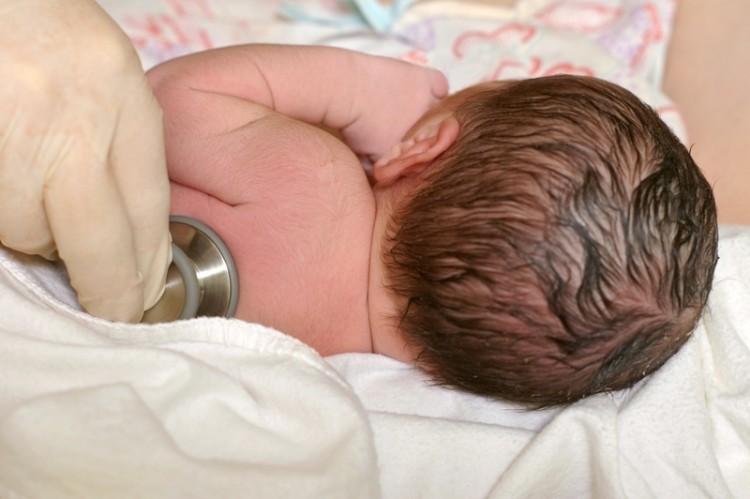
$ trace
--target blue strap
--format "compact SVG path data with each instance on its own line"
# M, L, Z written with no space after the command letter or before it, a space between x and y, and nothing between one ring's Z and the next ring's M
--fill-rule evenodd
M339 27L360 28L372 29L377 32L388 32L415 0L392 0L391 5L383 5L377 0L338 0L336 9L332 9L316 3L291 0L280 3L279 13L288 20L300 22L320 24Z

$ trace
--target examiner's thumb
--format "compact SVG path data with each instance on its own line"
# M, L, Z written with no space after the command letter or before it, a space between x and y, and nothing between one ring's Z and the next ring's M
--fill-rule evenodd
M171 236L167 231L156 248L151 253L144 270L141 271L143 275L144 297L144 310L147 310L155 305L164 293L167 273L169 266L172 261ZM139 258L140 262L145 260Z

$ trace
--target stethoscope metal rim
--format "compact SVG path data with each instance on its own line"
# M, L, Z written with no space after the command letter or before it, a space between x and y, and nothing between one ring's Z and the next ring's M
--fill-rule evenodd
M144 314L144 322L155 323L204 316L233 317L238 306L239 280L236 265L227 246L217 233L200 221L185 216L171 216L170 221L170 231L172 235L173 264L170 268L165 294L155 306Z
M198 281L193 263L184 251L176 244L172 242L172 261L176 266L181 276L184 289L184 301L181 313L178 319L189 319L197 316L200 300L200 285Z

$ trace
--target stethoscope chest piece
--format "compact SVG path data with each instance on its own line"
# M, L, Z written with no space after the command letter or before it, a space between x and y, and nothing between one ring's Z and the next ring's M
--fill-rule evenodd
M232 317L236 311L238 296L238 275L234 261L225 243L215 232L204 224L188 217L172 216L170 220L170 231L172 238L173 261L168 270L166 288L160 300L150 309L145 312L142 322L149 323L158 323L203 316Z

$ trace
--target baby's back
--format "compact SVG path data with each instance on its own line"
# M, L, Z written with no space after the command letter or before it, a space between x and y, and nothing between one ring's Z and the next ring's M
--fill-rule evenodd
M369 350L369 324L367 310L367 288L374 205L372 192L358 160L342 142L320 129L275 114L264 126L253 129L236 128L225 134L198 137L193 133L180 139L173 129L168 136L174 147L184 148L180 154L170 154L170 176L172 180L172 213L190 216L208 223L225 240L237 263L241 283L237 318L271 326L299 338L322 353Z

